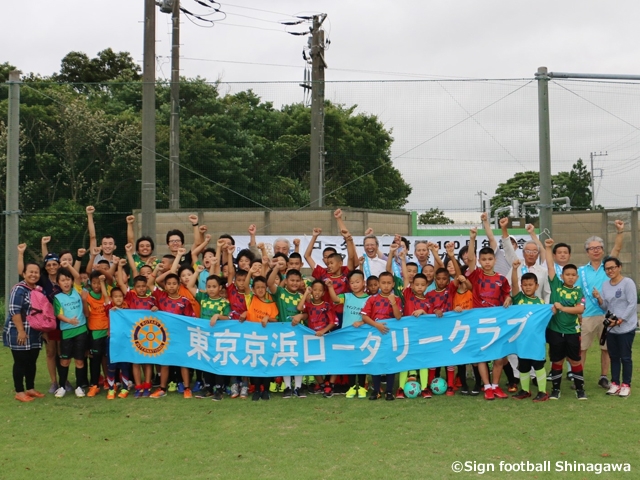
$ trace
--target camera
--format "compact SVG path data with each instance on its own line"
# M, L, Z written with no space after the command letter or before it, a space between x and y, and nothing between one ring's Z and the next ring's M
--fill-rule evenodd
M604 327L599 342L601 346L605 345L607 336L610 330L617 324L618 318L617 316L609 311L607 311L604 318L603 323Z

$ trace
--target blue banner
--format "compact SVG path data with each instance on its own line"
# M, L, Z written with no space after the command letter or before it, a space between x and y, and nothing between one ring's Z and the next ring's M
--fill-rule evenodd
M431 315L387 320L388 333L382 334L372 326L350 327L319 337L311 330L301 325L293 327L290 323L269 323L265 328L258 322L218 321L215 327L210 327L207 320L190 318L167 313L142 310L111 310L110 343L111 362L147 363L188 367L224 375L267 377L281 375L368 374L383 374L430 367L449 366L494 360L513 353L523 358L543 360L545 356L545 330L552 314L550 305L520 305L507 308L498 307L446 313L441 319Z

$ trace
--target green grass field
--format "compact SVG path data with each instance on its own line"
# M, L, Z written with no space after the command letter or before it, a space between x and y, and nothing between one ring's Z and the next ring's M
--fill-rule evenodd
M565 381L560 401L535 404L531 401L499 400L488 402L479 397L435 397L431 399L397 400L393 402L311 396L305 399L283 399L275 393L270 401L184 399L177 393L161 399L118 399L107 402L104 391L99 397L78 399L71 394L60 400L50 395L25 405L13 400L10 350L0 349L0 410L2 414L0 433L0 478L178 478L273 478L277 479L366 478L640 478L640 391L633 392L630 398L607 397L598 385L599 360L595 347L591 350L586 372L588 401L579 403ZM555 473L555 461L588 462L630 462L632 473ZM539 462L551 460L551 473L500 473L499 462ZM483 474L452 472L452 462L494 463L496 471ZM43 352L40 357L36 388L44 392L49 388ZM637 346L635 353L636 365L640 359Z

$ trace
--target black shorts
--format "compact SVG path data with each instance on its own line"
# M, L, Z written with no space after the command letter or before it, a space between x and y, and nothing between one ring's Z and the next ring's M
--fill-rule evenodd
M76 360L84 360L86 355L86 351L88 343L88 331L68 339L62 339L60 343L60 359L68 359L72 358Z
M89 349L92 355L108 355L108 345L109 337L107 336L100 338L95 339L91 335L89 342Z
M535 372L541 369L545 367L545 360L535 360L522 358L518 357L518 369L521 374L525 374L529 372L533 368Z
M555 363L567 358L574 361L580 361L581 357L580 353L581 349L581 335L578 333L565 334L556 332L550 329L546 329L546 340L549 345L549 353L550 361Z

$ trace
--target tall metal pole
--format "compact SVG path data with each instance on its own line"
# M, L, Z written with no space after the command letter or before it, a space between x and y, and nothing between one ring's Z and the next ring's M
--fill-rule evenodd
M324 98L325 94L324 71L327 66L324 57L324 32L320 28L327 14L313 15L311 55L312 59L312 95L311 120L310 189L310 207L322 207L324 203Z
M179 149L180 129L179 107L180 85L179 57L180 45L180 0L173 0L172 11L172 44L171 67L171 106L170 129L170 158L169 173L170 195L169 207L172 209L180 209Z
M552 214L553 210L552 199L551 170L550 145L549 99L548 94L548 84L549 78L546 67L539 67L536 76L538 83L538 106L539 128L539 154L540 208L540 231L544 233L545 229L549 232L549 236L552 236Z
M141 196L142 222L142 235L156 237L156 175L155 152L155 30L156 26L155 9L156 5L154 0L145 0L144 41L142 110L142 189Z
M594 155L592 151L590 154L591 178L589 179L591 180L592 200L591 205L593 211L595 208L595 188L593 162L593 157Z
M8 309L11 288L16 283L21 272L17 272L17 247L19 238L19 141L20 127L19 123L20 111L20 71L14 70L9 73L8 135L7 148L6 175L6 224L5 251L5 305Z

